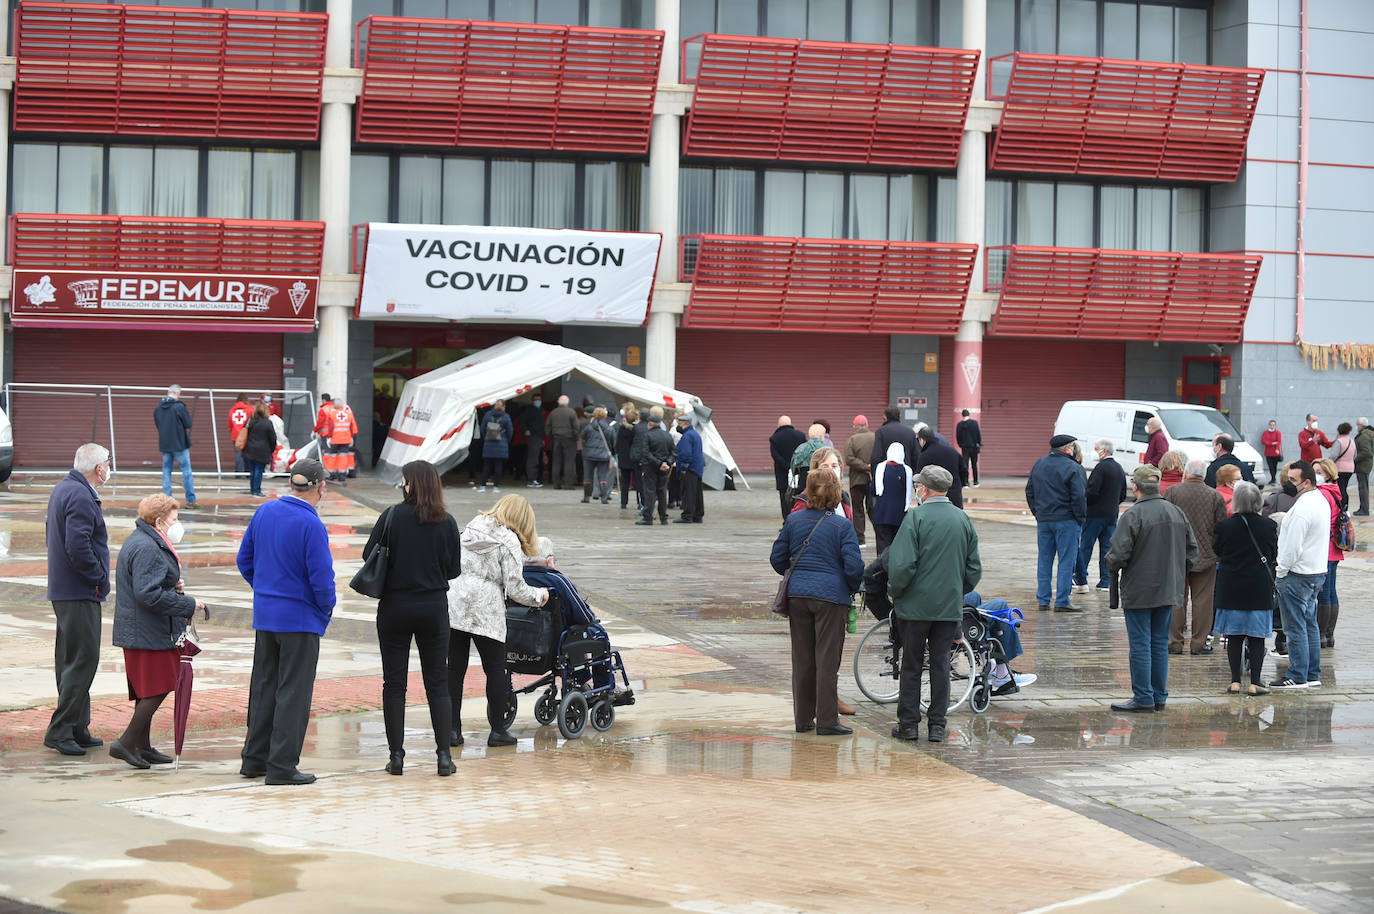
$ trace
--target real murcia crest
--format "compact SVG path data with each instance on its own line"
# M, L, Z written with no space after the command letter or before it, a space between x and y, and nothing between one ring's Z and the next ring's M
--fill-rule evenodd
M970 353L961 361L961 368L967 384L970 394L974 393L978 380L981 368L981 361L976 354Z
M296 314L299 315L302 307L308 298L310 292L306 284L302 281L297 280L288 291L289 298Z
M55 302L55 287L51 282L49 275L43 275L40 280L25 287L24 292L31 305L38 305Z

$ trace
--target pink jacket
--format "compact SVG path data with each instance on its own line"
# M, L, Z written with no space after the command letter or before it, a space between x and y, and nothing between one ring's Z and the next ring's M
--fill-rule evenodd
M1335 444L1329 456L1334 460L1338 472L1345 473L1353 473L1356 450L1351 435L1339 435L1335 440Z

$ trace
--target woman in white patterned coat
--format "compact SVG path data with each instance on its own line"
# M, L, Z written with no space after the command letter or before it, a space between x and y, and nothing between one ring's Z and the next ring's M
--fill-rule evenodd
M522 568L526 557L539 554L534 512L524 497L513 494L500 498L489 512L478 513L461 534L461 575L451 582L448 596L450 623L448 682L453 711L452 747L462 745L461 703L471 644L477 647L486 681L487 715L491 730L487 746L513 746L516 741L502 725L508 694L508 682L505 664L506 600L539 607L548 602L548 589L529 586L523 579Z

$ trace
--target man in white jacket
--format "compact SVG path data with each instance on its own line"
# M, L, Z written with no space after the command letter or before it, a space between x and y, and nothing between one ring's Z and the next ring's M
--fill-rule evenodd
M1320 637L1316 617L1316 600L1325 582L1331 525L1330 505L1317 489L1315 470L1310 462L1299 460L1289 464L1285 471L1287 478L1299 490L1296 501L1286 514L1280 529L1276 573L1282 619L1288 643L1289 665L1287 672L1270 683L1272 689L1294 690L1320 687Z

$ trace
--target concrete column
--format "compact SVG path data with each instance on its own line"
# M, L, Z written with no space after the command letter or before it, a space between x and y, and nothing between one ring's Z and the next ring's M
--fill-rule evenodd
M959 243L978 244L979 249L970 286L970 295L984 292L983 273L985 230L986 134L977 130L966 130L963 135L956 173L956 211L955 240ZM965 319L954 339L952 364L943 369L953 373L951 403L941 405L956 424L961 418L966 408L975 419L981 413L982 348L985 326L982 320ZM986 0L963 0L963 47L982 51L986 55ZM979 65L971 99L980 102L986 98L985 65Z
M8 170L10 143L10 106L12 99L12 81L6 80L0 87L0 200L9 200L8 185ZM0 219L0 267L5 267L6 261L8 219ZM8 16L0 16L0 53L9 47L9 31L10 21ZM0 341L0 385L6 380L5 355L3 341ZM12 278L2 284L9 292L0 296L7 302L13 299Z
M649 209L647 231L660 232L663 238L656 279L660 283L678 282L678 196L680 147L678 114L662 113L653 117L649 156ZM645 351L645 375L648 380L667 385L675 384L676 362L676 321L673 313L655 310L649 314ZM665 32L663 53L659 79L660 85L675 85L679 77L679 0L655 0L655 26Z
M351 105L341 102L326 102L322 108L320 139L320 219L325 223L321 292L317 317L316 390L348 396L348 326L353 302L347 293L351 285L337 279L351 273L349 250L351 230L349 219L351 148ZM326 49L326 69L343 69L350 65L349 49L352 33L352 0L328 0L327 9L330 18Z

